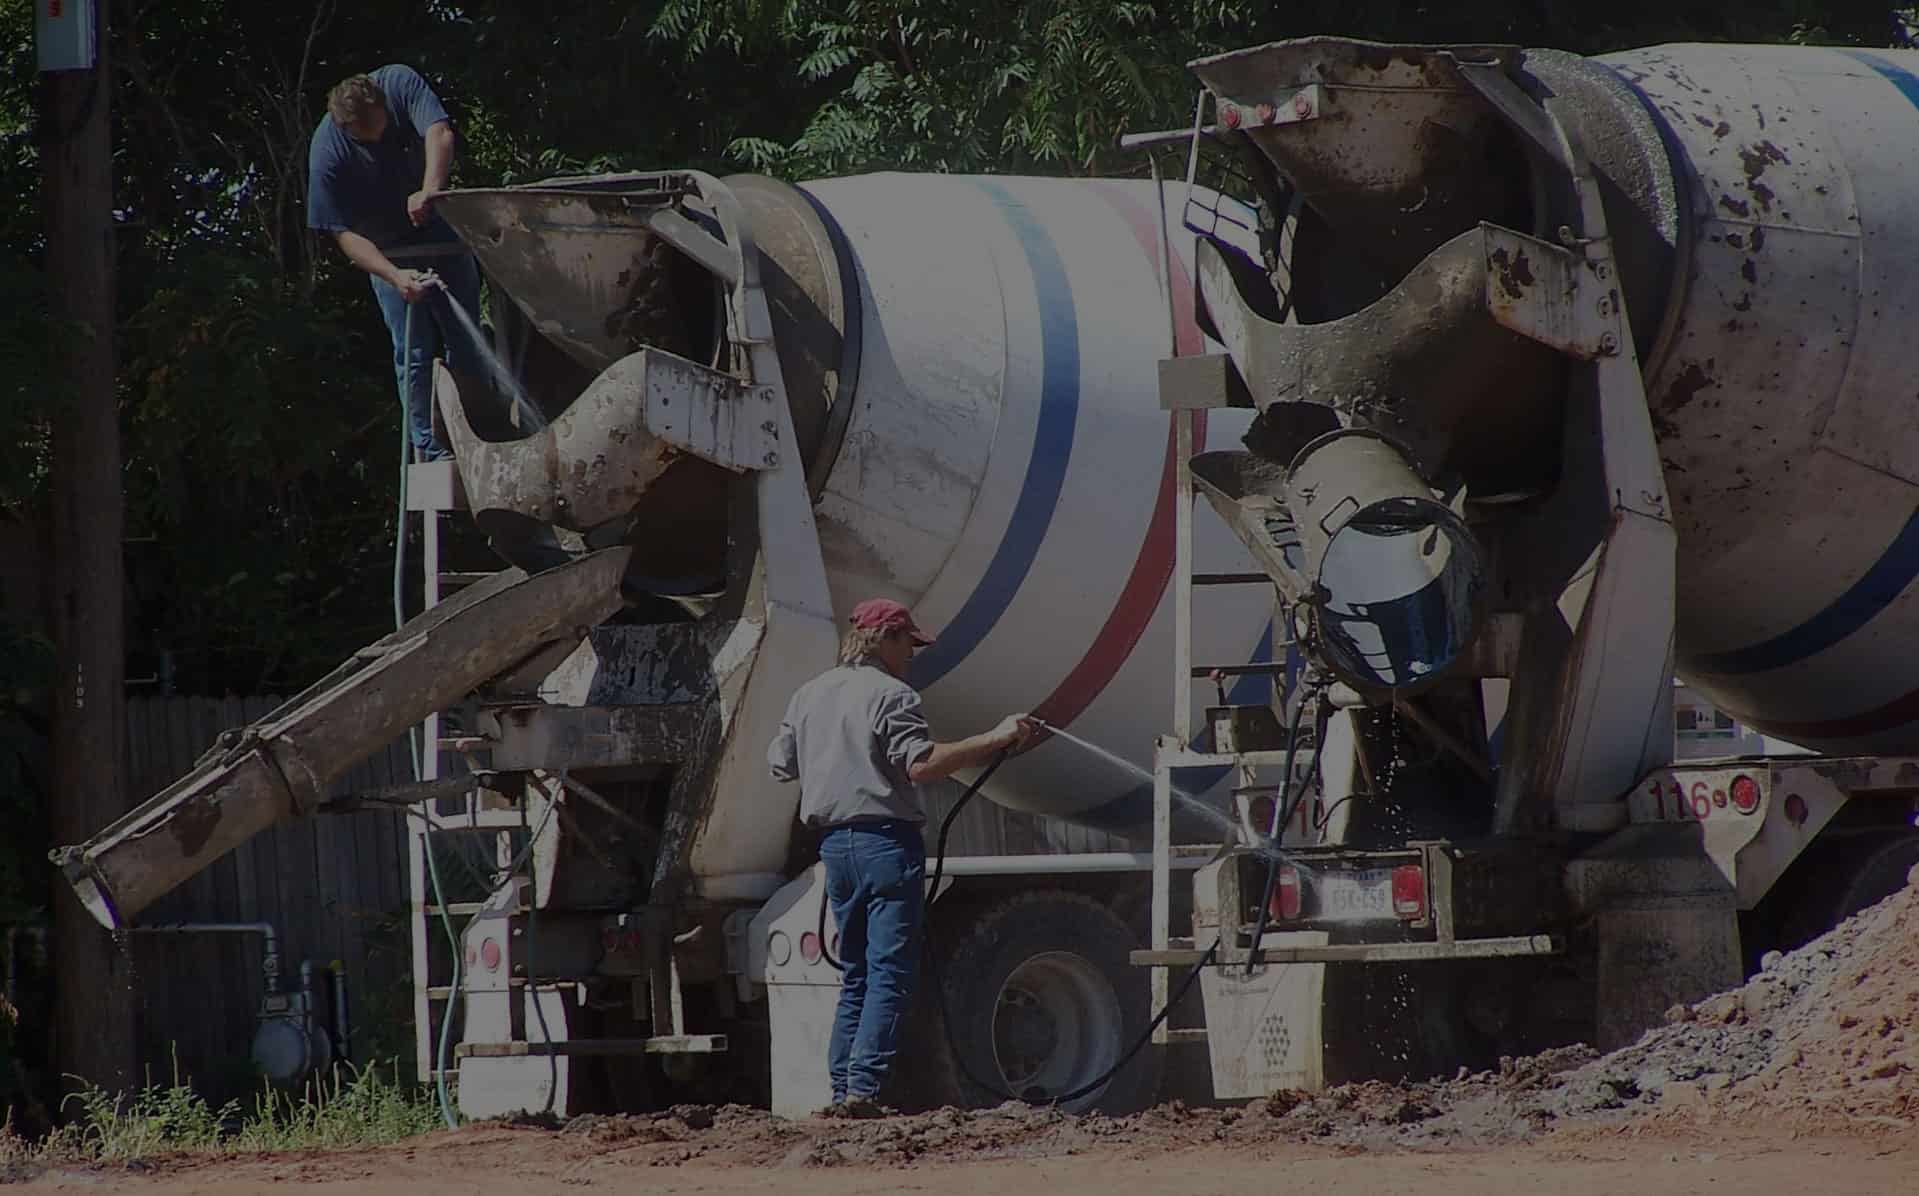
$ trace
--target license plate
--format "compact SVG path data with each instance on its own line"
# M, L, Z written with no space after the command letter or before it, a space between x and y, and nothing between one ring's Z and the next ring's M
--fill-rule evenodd
M1392 892L1392 873L1390 869L1321 872L1312 882L1317 901L1317 919L1329 921L1395 920Z

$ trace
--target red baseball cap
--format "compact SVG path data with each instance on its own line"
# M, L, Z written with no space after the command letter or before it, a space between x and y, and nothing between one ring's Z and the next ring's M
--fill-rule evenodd
M905 629L916 643L924 647L935 641L919 629L907 608L897 601L883 598L873 598L861 602L852 611L849 622L856 628L875 630Z

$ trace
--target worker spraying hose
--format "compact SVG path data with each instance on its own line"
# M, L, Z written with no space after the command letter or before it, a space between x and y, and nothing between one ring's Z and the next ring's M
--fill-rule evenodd
M432 209L433 200L447 188L456 142L448 113L428 83L409 66L391 64L340 82L328 95L328 111L313 132L309 151L308 228L330 235L345 256L368 276L392 343L396 379L405 409L409 441L420 460L440 460L451 455L433 433L429 360L443 352L451 368L464 369L481 347L470 331L478 321L480 281L477 264L449 226ZM424 302L430 319L411 319L415 307Z
M924 813L917 787L970 767L985 766L939 826L935 894L944 868L947 838L955 819L1009 755L1042 730L1129 772L1138 767L1097 745L1027 714L1010 715L989 732L950 744L933 741L916 692L903 680L915 652L932 643L900 603L874 598L855 607L837 665L796 692L768 753L770 771L781 782L801 782L801 820L824 832L819 851L827 873L826 899L820 909L822 932L829 903L840 932L841 991L828 1050L832 1098L819 1116L866 1118L885 1113L878 1101L912 994L919 961L926 891ZM1200 974L1197 966L1137 1042L1094 1080L1051 1100L1075 1100L1098 1088L1136 1055ZM1188 807L1207 813L1230 833L1233 824L1199 800L1181 794ZM973 1076L979 1086L1002 1097L1028 1099ZM950 1036L950 1016L940 1017Z
M823 833L820 849L844 961L841 992L829 1045L832 1099L821 1116L872 1117L884 1112L878 1101L910 1003L919 961L925 890L924 810L918 787L988 761L1026 742L1037 728L1028 714L1009 715L988 732L955 742L935 742L922 712L920 696L904 679L915 652L934 641L919 630L905 606L889 599L871 599L854 607L837 666L801 687L794 695L768 752L769 770L778 781L801 784L800 818Z

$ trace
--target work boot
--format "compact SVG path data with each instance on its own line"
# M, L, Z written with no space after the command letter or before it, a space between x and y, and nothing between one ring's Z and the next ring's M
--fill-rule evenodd
M815 1111L813 1117L821 1119L840 1119L846 1116L843 1097L836 1097L827 1105Z
M851 1119L870 1119L883 1118L890 1115L890 1110L883 1106L873 1097L860 1094L849 1094L838 1106L839 1111L835 1116Z

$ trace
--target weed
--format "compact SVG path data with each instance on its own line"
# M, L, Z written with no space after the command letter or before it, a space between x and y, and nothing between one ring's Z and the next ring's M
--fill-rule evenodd
M394 1080L384 1080L375 1066L347 1077L342 1071L310 1083L297 1097L265 1090L251 1115L226 1143L233 1150L259 1152L315 1148L329 1149L381 1145L427 1132L440 1126L440 1118L431 1100L422 1093L407 1092L398 1082L396 1062Z
M68 1096L62 1103L63 1113L77 1109L77 1115L48 1139L46 1145L55 1156L65 1159L113 1164L165 1153L210 1151L219 1142L222 1119L237 1115L237 1103L230 1103L217 1112L179 1076L176 1063L174 1082L166 1086L153 1085L123 1098L92 1085Z
M352 1072L344 1068L309 1082L299 1093L285 1093L266 1085L247 1107L236 1099L215 1110L176 1073L173 1083L119 1097L90 1084L67 1098L64 1109L72 1119L37 1144L28 1144L7 1126L0 1126L0 1176L23 1174L47 1165L117 1165L158 1156L186 1154L250 1154L307 1149L339 1149L382 1145L438 1128L439 1117L428 1095L399 1084L397 1061L388 1077L376 1065Z

